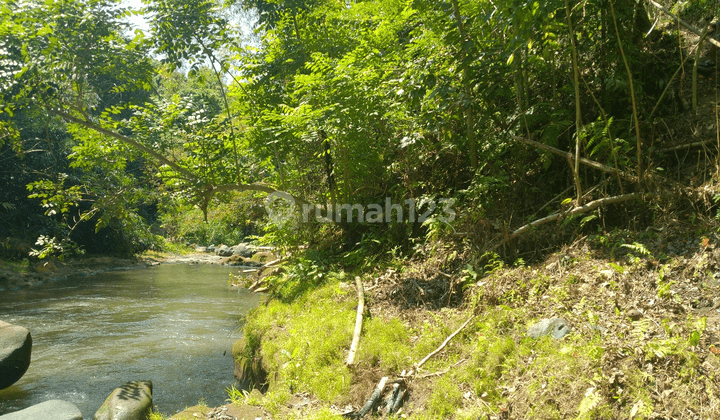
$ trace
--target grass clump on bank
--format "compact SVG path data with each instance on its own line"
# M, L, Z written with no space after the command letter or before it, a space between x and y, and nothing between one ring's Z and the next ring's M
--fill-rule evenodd
M339 282L333 281L310 293L306 293L290 304L275 300L255 310L247 319L245 335L262 357L264 369L269 373L270 390L285 389L291 393L302 392L310 392L323 401L331 401L343 394L350 384L350 372L344 364L344 351L352 337L352 331L355 314L352 294L341 288Z

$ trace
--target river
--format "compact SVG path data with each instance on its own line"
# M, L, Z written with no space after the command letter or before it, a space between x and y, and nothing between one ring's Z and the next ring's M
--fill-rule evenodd
M215 265L164 264L148 268L112 271L94 275L48 282L36 288L0 292L0 320L29 328L33 338L32 362L25 376L9 388L0 391L0 416L53 398L69 401L79 406L85 419L90 419L112 390L130 380L152 380L154 404L160 412L171 414L202 401L210 406L222 405L228 397L224 389L234 384L231 350L233 342L241 336L241 316L258 304L260 297L243 289L229 289L228 274L239 269Z

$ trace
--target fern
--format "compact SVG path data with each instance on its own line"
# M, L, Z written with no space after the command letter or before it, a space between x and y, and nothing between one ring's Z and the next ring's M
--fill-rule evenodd
M598 120L590 124L585 127L585 133L588 138L587 143L587 147L590 156L595 156L603 152L610 152L611 146L609 131L610 124L612 124L612 116L607 124L598 116Z
M631 419L640 418L645 418L653 414L653 407L652 403L649 403L641 399L639 399L633 406L631 410L629 418Z
M583 418L589 418L587 415L598 406L602 399L600 395L595 392L595 387L591 387L586 391L585 396L581 402L578 408L578 419Z
M651 257L651 253L644 244L636 242L635 242L631 244L622 244L621 247L627 248L636 253L642 256L649 257Z

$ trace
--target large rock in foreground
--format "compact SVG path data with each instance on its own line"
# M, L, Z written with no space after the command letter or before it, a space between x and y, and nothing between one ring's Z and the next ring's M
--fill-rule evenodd
M30 332L25 328L0 321L0 389L6 388L18 381L26 372L30 364L31 358L32 340Z
M226 245L222 244L216 248L215 249L215 254L222 257L227 257L232 256L234 252L232 248L231 248Z
M232 248L234 256L235 255L240 256L245 258L249 258L253 256L256 252L248 246L248 245L244 243L240 243Z
M131 381L114 390L108 397L100 408L95 414L93 420L146 420L152 412L152 381Z
M0 420L83 420L82 414L78 408L72 403L60 400L50 400L13 413L0 416Z

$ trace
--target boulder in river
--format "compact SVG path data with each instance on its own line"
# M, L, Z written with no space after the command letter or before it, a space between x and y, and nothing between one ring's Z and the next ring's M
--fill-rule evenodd
M234 255L240 256L245 258L249 258L253 256L255 252L254 250L249 247L246 243L242 243L238 244L232 248Z
M150 414L152 409L152 381L130 381L115 389L107 398L101 407L94 415L93 420L146 420Z
M31 360L32 340L30 332L25 328L0 321L0 389L6 388L18 381L24 375L28 368Z
M0 415L0 420L83 420L81 411L72 403L60 400L51 400L27 408L19 411L4 415Z
M215 254L222 257L228 257L233 255L233 250L229 247L226 245L219 245L215 250Z
M556 339L562 338L570 332L571 329L563 318L545 318L533 325L528 329L527 336L537 339L542 336L549 335Z

